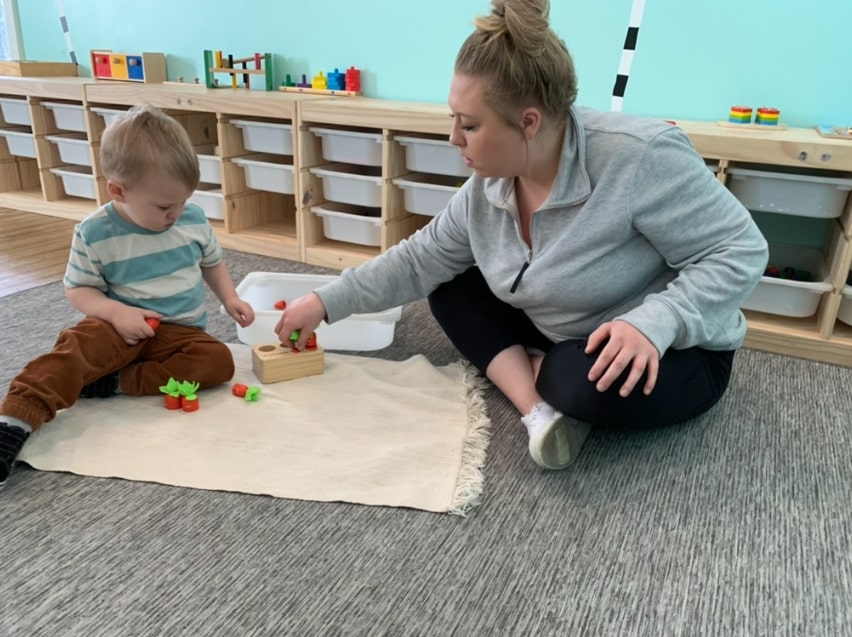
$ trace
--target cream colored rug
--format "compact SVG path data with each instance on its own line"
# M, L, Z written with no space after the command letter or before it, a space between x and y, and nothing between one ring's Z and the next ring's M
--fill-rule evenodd
M231 383L199 394L201 409L192 413L165 410L162 397L117 397L80 401L30 437L19 458L36 469L159 483L193 488L239 492L305 500L350 502L463 514L478 503L483 484L482 466L488 441L489 424L481 395L481 380L473 369L461 363L436 368L420 355L401 362L326 353L325 374L261 386L251 370L251 349L244 345L231 345L237 367L233 381L262 388L258 402L249 402L231 395Z

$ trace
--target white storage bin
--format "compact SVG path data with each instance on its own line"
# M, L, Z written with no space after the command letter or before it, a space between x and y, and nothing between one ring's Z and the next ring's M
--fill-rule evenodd
M105 126L107 127L125 114L125 110L105 108L101 107L91 107L91 111L99 115L103 118Z
M32 126L29 109L26 99L2 97L0 100L0 110L2 110L3 117L6 123L15 125Z
M81 133L67 133L59 135L49 135L45 138L57 146L61 160L67 163L77 165L88 166L92 166L90 147L85 134Z
M21 157L36 158L36 149L34 136L30 129L21 127L22 128L16 128L0 129L0 136L4 136L10 154Z
M55 123L57 128L64 130L80 132L86 132L86 127L84 109L83 105L61 103L43 102L42 105L53 113Z
M216 153L216 147L212 145L197 146L196 151L200 172L200 182L210 184L221 184L221 159Z
M236 290L241 299L251 304L255 312L255 321L248 327L236 326L238 339L248 345L274 343L279 340L273 329L281 316L281 310L275 309L275 303L283 300L288 303L339 277L335 275L251 272L239 283ZM395 307L376 313L356 314L330 325L322 321L316 331L318 344L327 350L373 351L389 346L393 340L395 324L401 317L401 307Z
M190 196L189 201L199 206L204 210L207 219L224 220L224 198L221 188L203 184Z
M749 210L764 211L808 217L833 218L840 216L847 197L852 187L852 179L834 177L815 172L801 174L758 170L732 167L728 169L730 190Z
M804 247L781 244L769 244L769 265L780 268L791 267L797 270L805 270L811 273L811 281L800 281L763 276L752 294L743 305L743 309L758 311L792 317L808 317L815 314L821 295L833 289L823 255L819 250Z
M314 127L310 127L309 131L320 137L322 144L322 156L329 161L371 166L382 166L382 137L380 133L371 133Z
M80 197L90 199L97 199L95 184L95 179L90 169L82 166L66 166L58 168L49 168L50 172L59 176L62 180L64 189L67 195Z
M403 189L405 209L410 212L425 215L434 216L444 209L453 195L457 193L464 182L464 178L438 175L413 174L393 179L392 183Z
M395 139L405 147L406 165L409 170L417 172L465 177L471 175L472 171L465 163L458 149L447 141L427 138L400 136Z
M373 211L365 210L356 206L332 202L327 202L321 205L312 207L311 211L316 215L322 218L324 235L329 239L369 246L381 246L381 229L382 223L380 209Z
M337 202L373 207L381 207L381 195L382 179L380 175L380 167L374 168L344 164L331 164L321 167L311 168L310 172L322 178L325 199Z
M840 305L838 313L838 320L839 320L848 325L852 326L852 285L847 285L842 289L843 298Z
M243 168L245 175L246 183L249 188L285 194L291 194L295 193L294 176L294 169L291 158L265 154L256 154L243 157L234 157L232 161Z
M292 125L272 122L232 119L231 123L242 130L243 136L243 142L246 150L263 153L268 153L284 155L293 155L293 146Z

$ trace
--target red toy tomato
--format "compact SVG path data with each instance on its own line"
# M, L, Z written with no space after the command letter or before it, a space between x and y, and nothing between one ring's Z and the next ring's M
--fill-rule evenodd
M181 409L181 396L173 396L167 393L164 397L164 405L166 409L170 410L174 410Z
M240 383L233 384L232 391L233 395L240 397L245 397L245 396L249 388L245 385Z
M160 319L156 317L147 317L146 316L145 321L147 323L155 330L159 327L160 323Z
M185 396L181 397L181 398L181 405L184 412L193 412L199 410L200 404L198 397L190 399Z
M278 300L274 305L275 308L280 310L284 310L286 307L286 301L284 300Z

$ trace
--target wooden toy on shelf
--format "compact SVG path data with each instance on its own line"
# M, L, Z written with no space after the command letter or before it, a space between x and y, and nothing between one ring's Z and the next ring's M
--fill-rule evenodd
M293 350L282 344L277 343L252 346L252 369L260 382L266 384L321 374L324 372L324 350L318 346L301 351Z
M728 120L717 122L720 126L745 130L758 130L762 131L781 130L786 130L787 126L779 123L780 117L780 110L773 107L760 107L757 110L753 120L751 115L755 112L750 106L735 105L730 108Z
M230 75L230 88L238 88L239 76L242 76L243 88L250 89L250 75L261 75L264 82L263 86L266 91L274 90L271 53L254 53L253 57L235 58L231 55L223 56L222 51L204 50L204 61L205 85L209 88L217 88L222 86L214 76L217 73ZM255 68L249 68L248 64L253 64Z
M736 124L749 124L752 122L753 114L753 108L749 106L739 105L735 105L731 107L729 115L729 121Z
M167 79L165 54L148 52L139 54L116 53L109 50L91 50L91 60L93 77L100 79L149 83L162 83Z
M344 74L336 68L324 75L321 70L309 83L305 74L301 74L301 82L293 82L289 73L279 90L285 92L299 92L328 95L361 96L361 71L352 65Z
M852 125L846 126L818 125L816 128L817 132L823 137L828 138L852 140Z
M78 76L78 64L70 62L34 61L28 60L5 60L0 62L0 76L31 77L57 77Z

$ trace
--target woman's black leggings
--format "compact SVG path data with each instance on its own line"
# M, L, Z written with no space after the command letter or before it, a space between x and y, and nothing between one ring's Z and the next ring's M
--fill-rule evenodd
M488 365L498 353L515 344L545 351L536 386L544 400L565 414L594 425L633 429L675 424L702 414L713 406L727 389L735 351L712 351L695 347L681 350L669 349L661 359L656 387L648 397L641 392L643 377L628 397L620 397L617 392L626 378L629 370L605 392L599 392L586 377L598 353L585 354L586 339L564 341L555 344L538 331L523 311L516 309L496 298L488 287L478 268L474 267L436 289L429 297L431 311L456 348L484 375Z

